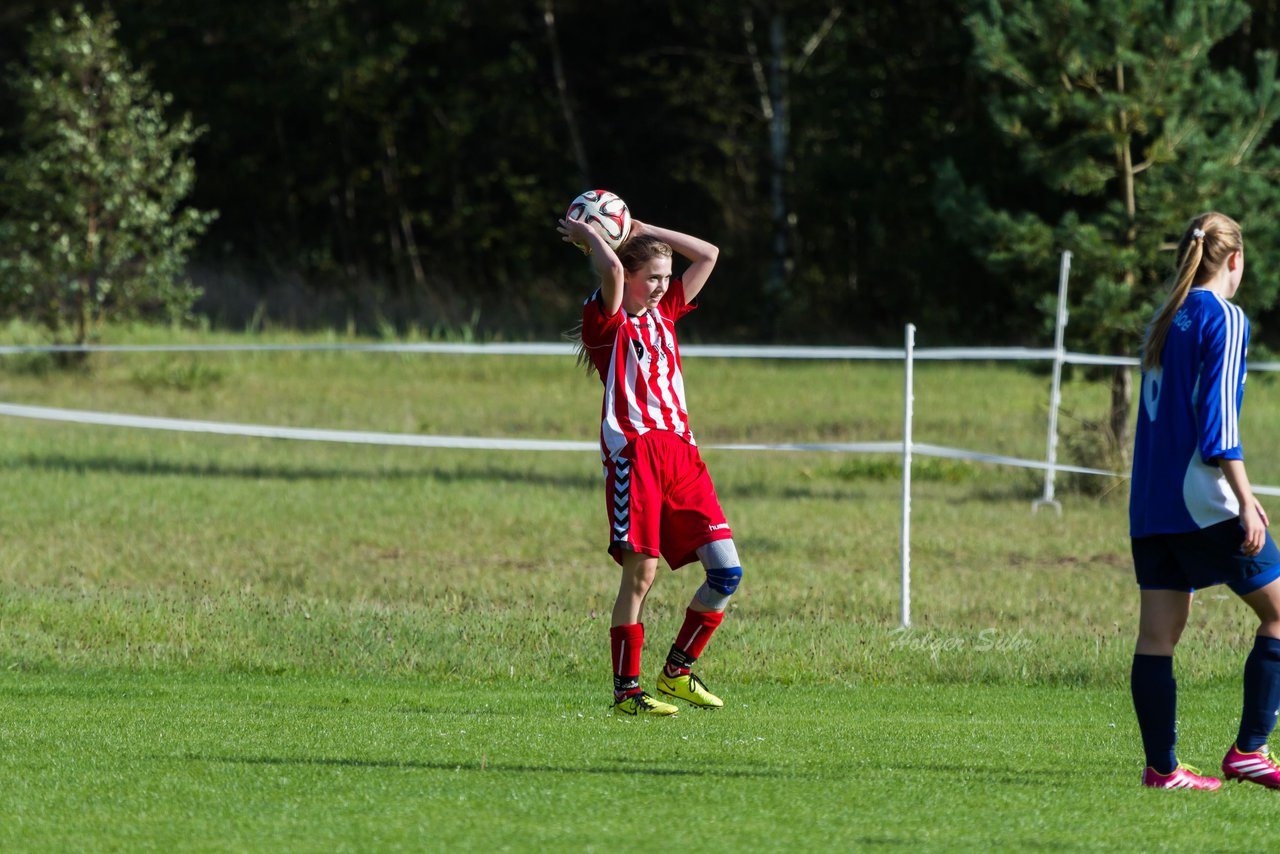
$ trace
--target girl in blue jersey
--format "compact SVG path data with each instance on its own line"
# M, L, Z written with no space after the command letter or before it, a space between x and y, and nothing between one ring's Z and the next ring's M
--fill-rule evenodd
M1142 396L1135 439L1130 506L1131 546L1140 593L1139 629L1131 673L1131 689L1146 756L1143 785L1159 788L1218 789L1222 782L1179 763L1175 755L1176 686L1172 665L1173 652L1187 621L1195 589L1224 583L1253 609L1261 622L1244 668L1243 710L1237 738L1221 763L1224 777L1280 789L1280 771L1265 746L1280 707L1280 555L1268 531L1269 519L1253 493L1245 469L1239 426L1250 328L1242 311L1230 302L1240 285L1245 263L1240 225L1221 213L1206 213L1192 220L1178 245L1176 269L1168 297L1151 324L1142 354Z

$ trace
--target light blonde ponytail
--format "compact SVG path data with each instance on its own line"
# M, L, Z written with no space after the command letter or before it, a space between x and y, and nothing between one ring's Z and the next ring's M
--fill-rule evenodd
M1154 318L1143 346L1142 369L1148 371L1160 368L1163 349L1173 320L1185 301L1191 286L1211 280L1233 252L1244 249L1240 226L1232 219L1220 213L1210 212L1194 218L1188 225L1177 249L1177 262L1174 274L1168 281L1169 294Z

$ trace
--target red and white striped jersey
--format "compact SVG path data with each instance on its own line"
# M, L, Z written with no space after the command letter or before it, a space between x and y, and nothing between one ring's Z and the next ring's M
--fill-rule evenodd
M657 308L635 317L620 309L611 317L605 317L598 289L584 304L582 333L584 345L604 385L601 432L601 448L604 459L613 459L635 438L651 430L668 430L696 446L689 422L674 322L697 307L685 302L682 280L673 279Z

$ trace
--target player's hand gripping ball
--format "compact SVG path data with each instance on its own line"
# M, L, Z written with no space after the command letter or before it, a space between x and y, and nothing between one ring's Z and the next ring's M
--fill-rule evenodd
M631 229L631 214L624 200L612 192L597 189L584 192L574 199L569 206L565 216L566 219L583 221L597 230L611 248L616 249L629 236ZM581 251L588 252L588 247L575 243Z

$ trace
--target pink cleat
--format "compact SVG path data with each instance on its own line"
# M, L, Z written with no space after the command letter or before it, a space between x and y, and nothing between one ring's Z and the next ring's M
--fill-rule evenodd
M1170 774L1164 775L1157 772L1151 767L1145 768L1142 779L1142 786L1161 789L1187 789L1213 791L1219 789L1222 782L1216 778L1201 776L1198 770L1180 763Z
M1266 744L1256 752L1242 752L1234 744L1224 758L1222 764L1223 775L1228 779L1253 782L1271 789L1280 789L1280 768L1269 756Z

